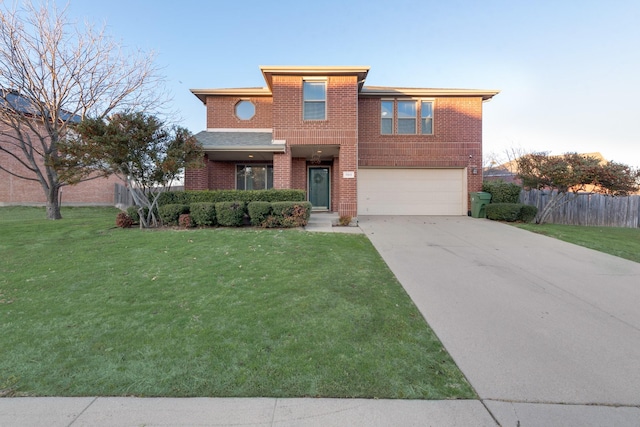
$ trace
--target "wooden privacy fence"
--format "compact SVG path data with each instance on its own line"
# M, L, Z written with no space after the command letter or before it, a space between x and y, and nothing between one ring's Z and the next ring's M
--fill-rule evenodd
M605 226L635 228L640 227L640 196L636 195L623 197L598 194L579 193L568 195L568 202L558 207L548 218L546 222L559 224L596 226ZM539 211L547 204L551 197L552 192L532 189L522 191L520 197L521 203L536 206Z
M120 209L125 209L130 206L134 205L133 199L127 187L123 185L116 183L114 191L114 206Z
M114 206L120 209L125 209L130 206L133 206L134 204L133 198L129 190L126 186L116 183L114 191ZM179 191L184 190L184 186L174 186L166 189L172 191Z

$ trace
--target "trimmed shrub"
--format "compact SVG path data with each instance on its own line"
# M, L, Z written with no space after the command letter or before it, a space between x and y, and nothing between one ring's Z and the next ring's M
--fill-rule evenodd
M530 222L534 219L537 213L537 207L535 206L516 203L493 203L485 206L487 217L488 219L502 221L513 222L515 221Z
M262 201L256 201L250 202L247 206L248 214L252 225L257 226L262 226L266 219L272 212L272 208L271 203Z
M244 201L232 201L230 202L219 202L215 204L215 207L217 223L222 226L226 226L239 227L244 225L244 217L246 213L246 205Z
M139 206L131 206L126 209L126 211L127 215L132 219L134 223L138 223L140 221L139 212L138 213Z
M482 187L482 191L487 192L492 194L491 203L519 203L521 188L519 185L512 183L507 183L503 181L484 181Z
M158 200L158 205L175 204L187 204L207 202L212 203L241 201L248 203L255 201L275 202L282 201L304 201L306 197L305 190L287 189L270 189L268 190L204 190L172 191L161 193Z
M523 222L528 223L533 221L537 214L538 210L537 206L523 204L521 207L519 217L518 219Z
M184 204L169 204L168 205L160 206L158 209L160 219L164 225L177 225L180 215L183 214L189 213L189 206Z
M277 228L281 227L281 223L280 219L273 215L268 215L265 219L261 225L262 227L269 228Z
M276 202L271 204L272 208L272 214L268 219L266 226L269 227L282 227L287 228L306 226L311 214L311 210L312 206L310 202Z
M126 211L127 213L135 223L139 223L140 221L139 211L140 207L138 206L129 206ZM143 214L146 218L148 216L149 210L146 206L143 209ZM158 217L157 212L156 213L156 217Z
M125 212L120 212L117 214L116 221L116 226L122 228L129 228L133 225L133 221L131 217Z
M161 193L158 197L158 206L161 206L171 204L183 204L190 205L190 198L186 191L166 191Z
M520 213L521 208L522 204L512 203L492 203L485 206L487 218L492 220L512 222L518 220Z
M190 206L190 212L192 221L195 226L212 226L216 225L216 218L215 203L192 203Z

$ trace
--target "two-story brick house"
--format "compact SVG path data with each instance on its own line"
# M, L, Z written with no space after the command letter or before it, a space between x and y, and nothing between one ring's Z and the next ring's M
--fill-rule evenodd
M498 93L494 90L431 89L363 86L370 67L354 66L316 67L262 66L261 70L267 85L261 88L215 89L191 89L206 107L208 129L196 135L205 150L205 168L186 170L185 183L186 189L254 189L285 188L304 189L314 209L333 211L345 216L398 214L417 215L466 215L469 208L468 192L480 190L482 182L482 103Z

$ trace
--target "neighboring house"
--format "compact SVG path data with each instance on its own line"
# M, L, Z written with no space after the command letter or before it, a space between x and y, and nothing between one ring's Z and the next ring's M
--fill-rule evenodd
M375 215L466 215L469 209L468 192L480 191L482 183L482 104L497 94L494 90L438 89L363 86L370 67L352 66L316 67L262 66L261 70L267 87L228 89L191 89L206 107L206 130L195 135L205 150L205 168L186 170L185 189L253 189L288 188L305 190L315 210L336 211L342 216Z
M27 180L18 177L13 174L36 178L35 175L19 162L17 158L24 158L19 148L10 144L14 130L0 122L0 135L2 147L8 151L0 150L0 206L15 205L46 205L46 197L39 181ZM114 205L115 183L124 184L121 180L114 176L107 178L99 178L74 185L62 187L60 192L62 205ZM0 108L9 108L22 114L35 114L28 101L13 91L0 90Z

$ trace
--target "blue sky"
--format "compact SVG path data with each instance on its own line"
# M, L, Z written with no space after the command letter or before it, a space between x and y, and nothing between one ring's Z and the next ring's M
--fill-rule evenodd
M195 133L205 128L205 108L188 89L264 86L259 65L365 65L371 67L366 84L384 86L497 89L502 92L484 106L484 156L493 153L503 157L506 150L600 152L608 159L640 167L640 49L640 4L637 0L585 1L564 0L512 1L350 0L205 1L201 0L163 1L138 0L98 2L90 0L71 0L67 11L72 19L107 25L107 33L127 47L156 51L173 96L173 108L181 112L181 124Z

